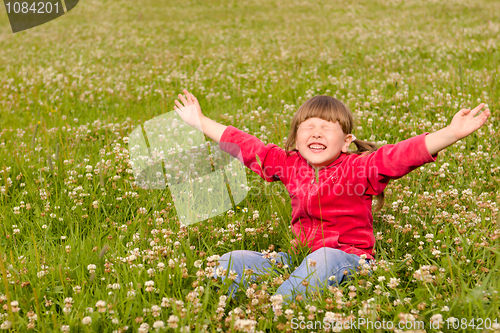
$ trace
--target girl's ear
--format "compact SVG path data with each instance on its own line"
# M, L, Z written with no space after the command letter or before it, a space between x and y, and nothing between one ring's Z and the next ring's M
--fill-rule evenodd
M342 152L347 153L350 145L352 141L352 135L350 134L348 134L345 139L342 149Z

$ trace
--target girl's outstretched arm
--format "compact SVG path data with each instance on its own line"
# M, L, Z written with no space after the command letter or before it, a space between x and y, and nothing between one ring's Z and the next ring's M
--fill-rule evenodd
M486 105L482 103L473 109L463 109L456 113L451 122L448 126L440 130L430 134L425 137L425 142L430 154L433 155L445 148L453 144L459 140L469 135L484 125L491 113L489 109L484 110L478 117L473 117Z
M186 96L179 94L179 98L182 102L182 105L179 101L175 100L175 104L174 108L184 122L185 121L189 125L197 129L202 132L217 143L219 142L222 135L227 126L218 123L203 115L198 100L190 93L185 88L183 91Z
M179 94L179 98L182 102L175 100L177 107L173 107L185 123L201 131L210 138L218 143L220 149L230 154L264 179L269 182L280 180L283 181L286 156L286 152L276 145L271 143L266 145L256 137L238 129L232 126L226 126L218 123L210 119L202 114L200 106L196 98L185 89L183 91L185 95ZM224 133L224 141L220 141Z

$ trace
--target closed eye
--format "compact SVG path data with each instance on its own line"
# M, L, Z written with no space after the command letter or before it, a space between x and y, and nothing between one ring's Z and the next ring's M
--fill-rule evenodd
M307 125L303 126L299 126L299 129L306 130L310 130L315 128L315 126L311 125ZM331 131L335 131L335 128L331 127L320 127L324 130Z

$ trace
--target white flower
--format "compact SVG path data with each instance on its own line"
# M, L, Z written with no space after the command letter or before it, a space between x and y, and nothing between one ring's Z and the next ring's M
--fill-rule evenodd
M398 278L390 278L390 282L387 284L389 288L393 289L397 287L399 285L400 279Z
M441 314L435 314L430 318L430 322L434 325L441 327L443 323L442 316Z
M170 316L168 320L168 324L170 328L177 328L179 320L179 318L178 317L174 315L170 315Z
M6 330L11 328L12 326L12 322L7 320L5 321L0 325L0 329Z
M281 294L277 294L270 297L270 301L272 302L273 306L280 306L283 302L283 296Z
M97 301L95 306L98 307L104 307L106 306L106 302L102 300L99 300L98 303Z
M82 320L82 324L86 325L90 325L92 321L92 318L88 316L84 317Z
M149 330L149 325L146 323L142 323L139 328L138 331L140 333L147 333Z
M246 332L254 332L255 327L257 323L255 320L247 319L237 319L235 322L234 326L236 330Z
M155 323L154 321L153 328L154 328L158 329L163 328L165 327L165 323L162 321L156 321Z

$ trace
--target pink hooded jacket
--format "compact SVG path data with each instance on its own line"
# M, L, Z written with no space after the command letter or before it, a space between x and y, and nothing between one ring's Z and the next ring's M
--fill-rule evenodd
M397 143L384 145L373 153L361 155L343 153L333 162L318 172L318 182L316 178L315 171L297 150L287 157L286 151L275 144L265 144L257 138L232 126L228 126L223 133L219 144L220 148L243 161L245 165L268 182L280 180L285 186L290 195L293 212L291 222L293 232L302 243L314 251L322 247L330 247L358 255L366 254L368 259L373 259L373 250L375 239L373 231L372 196L382 193L390 179L397 179L407 174L419 166L436 160L437 154L431 156L425 144L425 137L428 132Z

